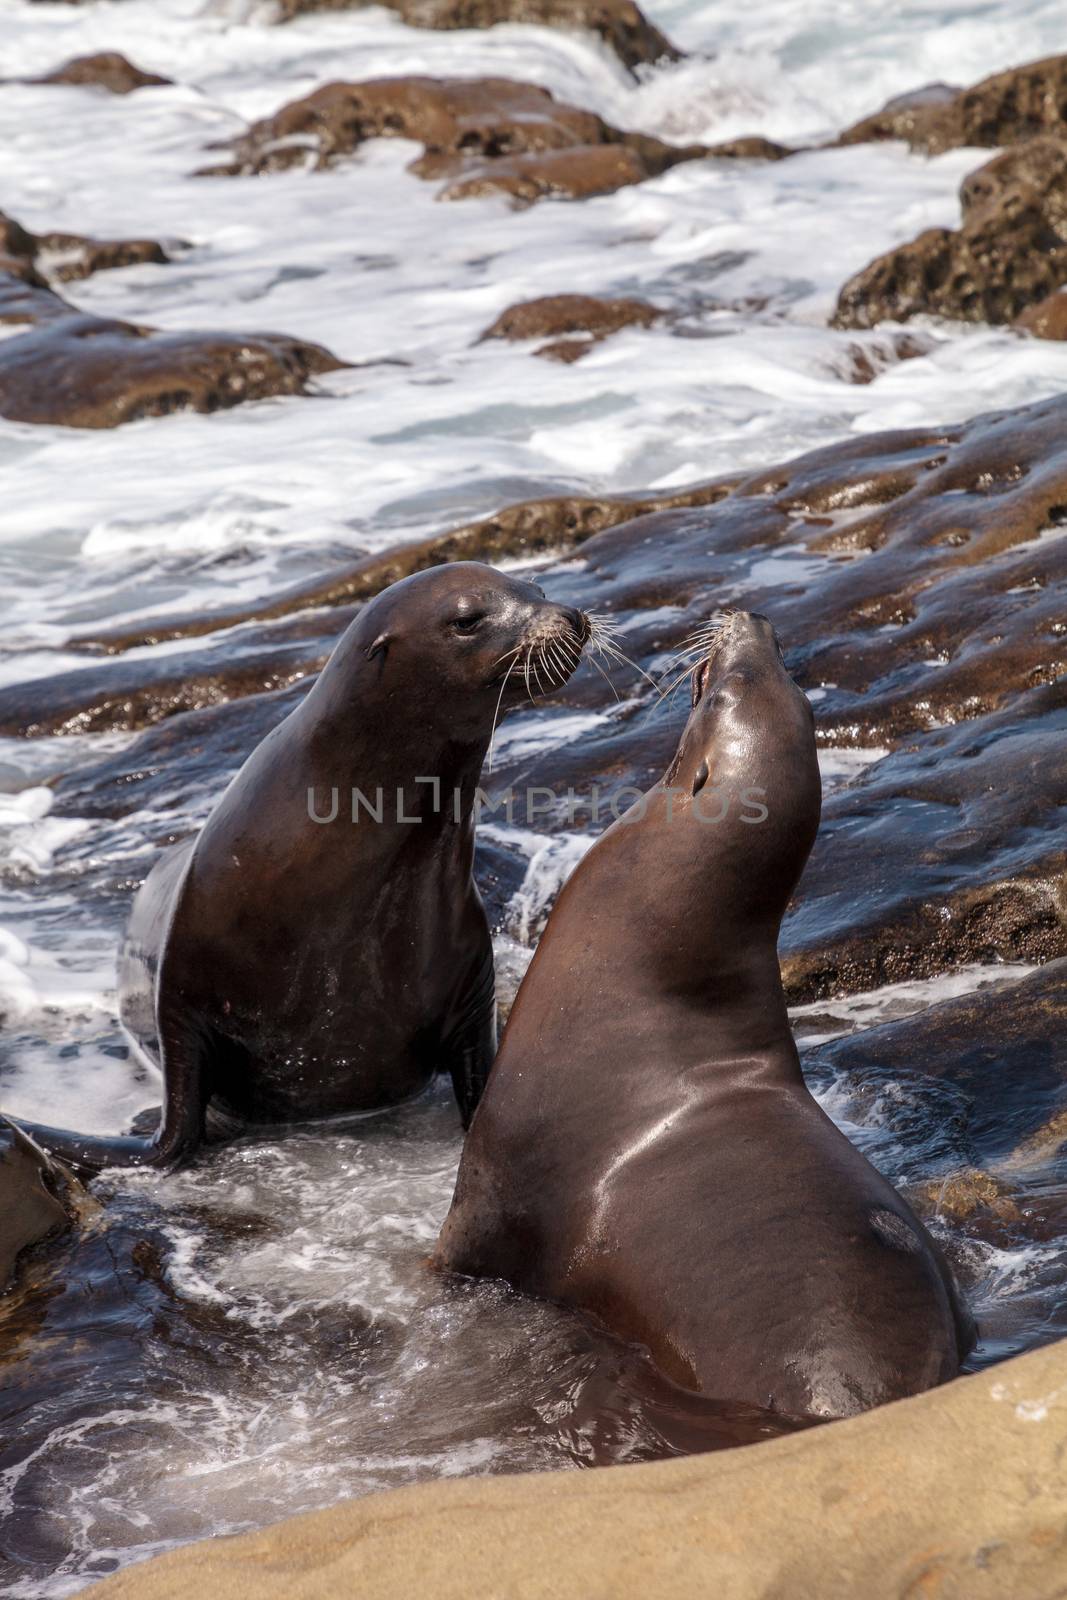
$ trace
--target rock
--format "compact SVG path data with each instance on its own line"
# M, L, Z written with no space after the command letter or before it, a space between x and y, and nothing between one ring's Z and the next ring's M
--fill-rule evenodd
M574 30L588 30L598 34L630 69L665 59L673 61L681 59L681 54L630 0L278 0L281 21L311 12L353 9L377 2L398 13L403 21L411 26L438 29L485 29L500 23L528 23Z
M845 381L858 385L867 385L881 373L896 363L925 356L937 347L935 339L900 332L864 344L852 343L845 348L842 359L834 362L832 370Z
M136 646L212 633L217 641L199 656L161 657L157 679L144 659L120 667L109 691L107 671L23 686L14 701L27 719L87 713L128 726L129 706L149 719L185 692L184 705L256 685L256 673L311 671L355 607L390 582L444 560L570 553L539 576L553 597L623 622L625 649L638 665L612 669L619 692L634 697L582 737L540 755L499 759L494 781L521 789L516 818L542 832L586 826L598 785L602 828L611 798L629 785L647 786L661 775L675 746L685 694L659 706L637 669L663 677L673 653L724 598L773 616L792 672L812 693L820 743L889 753L827 794L821 836L785 924L781 951L791 999L811 1000L996 959L1044 962L1063 953L1067 905L1060 804L1067 785L1067 461L1067 399L1060 398L954 426L855 436L773 468L641 497L533 500L439 536L371 557L228 615L153 618L149 627L88 635L80 645L117 654ZM98 785L103 804L156 805L177 785L210 783L216 727L234 749L273 697L254 694L246 702L173 716L120 754L57 785L57 812L82 816ZM603 710L605 685L584 667L558 696L561 707ZM522 812L527 786L576 791L571 820L562 804L535 818ZM248 625L287 617L304 635L258 635ZM238 633L230 657L221 643L229 627Z
M91 428L113 427L132 420L187 409L209 412L273 395L305 393L310 376L346 365L320 346L278 335L241 336L190 332L172 333L83 313L42 284L35 272L33 278L0 270L0 324L26 324L28 332L0 341L0 415L14 421Z
M602 298L579 294L559 294L518 303L506 309L482 335L479 342L495 339L518 341L548 338L551 342L532 352L540 357L566 362L578 360L597 343L623 328L634 326L646 328L663 319L666 313L646 301L632 298ZM576 334L587 335L579 340L568 336Z
M1067 136L1067 55L1059 55L1003 71L970 87L945 95L945 85L935 85L913 96L890 102L882 111L865 118L843 133L835 143L846 145L877 140L904 139L915 149L931 154L966 146L988 147L1005 146L1046 134Z
M741 136L709 147L706 155L722 159L778 161L801 152L796 147L786 147L760 136Z
M45 287L45 277L61 281L70 281L87 277L97 272L137 264L167 264L170 258L159 241L145 239L123 240L99 240L62 232L34 234L0 211L0 270Z
M970 321L1009 322L1067 282L1067 139L1036 138L1006 150L966 179L961 189L963 220L960 230L928 229L915 240L886 253L853 277L842 289L834 318L837 327L869 327L882 320L904 320L924 312Z
M130 731L152 726L174 715L284 688L318 671L333 644L298 641L281 647L259 638L245 641L244 649L164 656L158 660L112 663L0 688L0 735L26 738L107 731Z
M1036 337L1053 340L1067 340L1067 290L1057 290L1026 309L1015 321L1015 327Z
M639 184L655 174L637 152L620 145L597 145L496 160L474 168L469 174L446 185L437 197L446 200L476 199L499 195L511 200L518 210L544 199L581 200L616 191L622 187Z
M142 71L119 52L107 51L74 58L46 75L20 81L41 85L62 85L99 87L113 94L125 95L142 88L169 85L173 81L159 75Z
M552 194L576 199L645 180L682 161L703 157L705 146L674 147L651 136L616 129L596 115L559 101L544 88L507 79L436 79L425 77L396 77L357 83L333 82L283 107L275 116L253 124L245 136L226 146L231 159L201 170L201 176L232 176L278 171L294 166L328 167L373 137L398 137L423 143L423 154L408 169L425 178L452 177L441 197L453 199L501 191L523 205Z
M489 516L434 537L372 555L311 582L302 583L263 602L237 611L159 616L143 627L94 631L71 640L72 647L115 654L141 646L194 637L255 621L269 621L318 607L346 606L367 600L389 584L420 570L452 560L495 560L516 556L527 558L556 549L576 547L603 530L650 512L679 506L708 505L726 496L737 481L736 477L658 493L593 498L563 496L519 502Z
M27 1252L69 1229L75 1220L74 1196L80 1187L72 1177L24 1134L18 1126L0 1114L0 1295L10 1289Z
M994 1206L1012 1198L1003 1180L1018 1149L1028 1145L1050 1121L1067 1110L1067 960L1056 960L1018 981L993 981L961 997L934 1005L916 1014L808 1050L804 1070L819 1077L878 1085L888 1082L934 1079L955 1091L960 1109L959 1138L981 1170L950 1175L941 1194L930 1194L936 1208L964 1216L975 1205Z
M251 1533L186 1547L116 1574L97 1585L98 1600L182 1600L196 1592L227 1600L255 1591L261 1600L315 1600L352 1591L382 1600L426 1594L437 1600L551 1600L578 1595L617 1600L690 1600L695 1594L754 1600L783 1596L876 1600L1044 1600L1058 1590L1067 1553L1067 1487L1061 1459L1067 1446L1067 1354L1060 1344L863 1416L740 1450L617 1469L437 1482L373 1495Z
M1008 1185L988 1173L973 1169L961 1169L941 1179L934 1179L919 1187L909 1190L908 1197L922 1219L944 1218L958 1224L986 1214L1001 1222L1015 1225L1022 1220L1022 1212Z

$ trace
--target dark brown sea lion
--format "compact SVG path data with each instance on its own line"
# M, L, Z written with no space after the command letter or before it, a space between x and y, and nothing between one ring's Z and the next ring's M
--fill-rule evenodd
M817 833L821 793L811 710L784 669L772 628L763 617L734 613L694 673L694 706L669 772L588 852L560 895L517 999L463 1154L455 1196L437 1248L438 1264L465 1274L495 1277L590 1314L624 1339L644 1344L663 1374L693 1391L804 1418L840 1418L955 1376L973 1335L939 1250L904 1201L825 1115L805 1086L787 1017L776 950L781 919Z
M0 1116L0 1294L12 1286L19 1260L25 1251L68 1229L74 1221L73 1191L77 1186L23 1131L5 1117Z
M126 1029L162 1067L165 1084L162 1123L154 1137L91 1138L36 1128L40 1141L79 1168L182 1161L204 1140L209 1107L223 1130L331 1119L397 1104L422 1090L437 1070L450 1070L464 1121L469 1119L489 1070L496 1043L493 956L487 920L471 873L478 780L498 713L562 683L577 664L589 627L582 613L550 603L536 585L469 561L421 572L386 589L351 623L308 696L252 753L199 834L162 858L137 896L120 965L120 1003Z

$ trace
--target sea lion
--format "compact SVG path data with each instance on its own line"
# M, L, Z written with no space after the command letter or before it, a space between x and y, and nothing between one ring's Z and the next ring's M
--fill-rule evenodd
M19 1259L25 1251L67 1230L74 1222L73 1190L77 1185L22 1130L0 1114L0 1293L4 1293L14 1282Z
M786 673L771 625L760 616L733 613L693 673L693 708L669 772L586 854L559 897L518 995L462 1157L454 1199L437 1246L436 1264L464 1274L502 1278L521 1289L581 1309L625 1340L644 1344L663 1374L692 1391L801 1418L835 1419L932 1386L955 1375L974 1335L944 1259L908 1205L825 1115L805 1086L787 1016L776 953L780 922L817 833L821 788L810 706Z
M154 1137L95 1138L35 1127L35 1137L79 1169L181 1162L205 1139L207 1112L227 1137L246 1128L333 1119L394 1105L422 1091L437 1070L450 1070L465 1123L474 1109L496 1046L493 954L487 921L472 874L477 783L498 714L522 700L562 684L577 664L590 627L583 613L548 602L536 585L474 561L425 570L393 585L368 604L345 632L307 698L258 746L225 792L201 832L159 861L136 898L120 963L120 1007L127 1032L163 1068L163 1119Z

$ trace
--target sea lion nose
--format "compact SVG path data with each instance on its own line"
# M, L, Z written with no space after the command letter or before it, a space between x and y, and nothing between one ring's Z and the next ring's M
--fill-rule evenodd
M587 627L587 623L584 613L573 607L561 606L559 609L562 616L570 625L579 637L584 637Z

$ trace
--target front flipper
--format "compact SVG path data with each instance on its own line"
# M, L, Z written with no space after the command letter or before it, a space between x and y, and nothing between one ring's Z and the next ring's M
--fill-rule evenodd
M206 1070L210 1035L185 1019L178 1025L165 1026L160 1018L160 1039L165 1088L162 1122L152 1137L87 1135L13 1119L51 1154L71 1166L80 1176L91 1176L108 1167L176 1167L189 1159L203 1140L207 1087Z
M464 1129L468 1128L485 1087L497 1051L497 1028L494 967L490 957L470 993L462 1021L446 1040L443 1052L442 1067L450 1073Z

